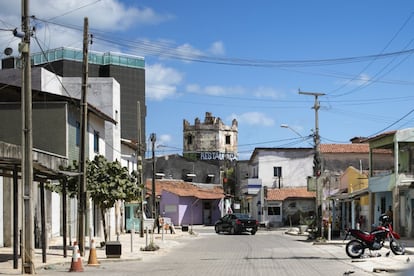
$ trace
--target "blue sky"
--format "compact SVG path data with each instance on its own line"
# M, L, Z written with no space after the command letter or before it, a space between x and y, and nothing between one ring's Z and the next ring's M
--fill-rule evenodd
M322 143L348 143L351 138L359 136L367 137L386 131L414 126L414 80L413 76L414 2L407 0L397 2L372 0L360 1L307 0L287 1L222 1L157 0L147 1L91 0L79 1L31 0L30 12L38 18L31 23L36 26L36 37L32 41L32 51L64 46L82 48L82 26L85 15L89 18L90 32L95 36L90 51L115 51L146 57L147 136L156 132L159 145L158 154L182 152L182 126L184 118L193 124L196 117L203 119L207 111L230 125L234 117L239 122L239 159L248 159L254 147L308 147L313 139L303 140L298 134L307 137L312 134L315 124L313 96L299 95L298 91L325 93L320 99L319 128ZM20 1L0 0L0 29L20 27ZM17 48L18 40L3 30L0 34L0 46ZM280 128L280 124L288 124L292 129Z

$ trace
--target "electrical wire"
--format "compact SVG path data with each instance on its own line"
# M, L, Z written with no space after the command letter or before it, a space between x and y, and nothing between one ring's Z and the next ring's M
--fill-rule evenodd
M368 137L373 137L387 130L395 125L400 122L414 112L414 109L411 109L409 112L404 115L399 119L394 122L386 127L378 131L373 134L372 134Z
M347 57L326 59L304 60L281 60L259 59L251 59L224 57L210 56L202 54L195 54L180 50L179 47L173 47L170 43L160 42L150 42L143 40L136 40L132 41L119 37L110 37L107 32L96 30L94 33L94 39L100 41L130 49L140 50L142 54L160 57L176 59L186 61L224 65L272 68L288 68L303 67L326 66L365 62L372 60L384 59L413 54L414 48L393 52L362 56ZM82 28L33 17L34 21L35 20L79 31L83 29Z
M336 92L340 90L359 78L359 76L365 72L376 60L377 59L372 59L362 70L347 82L327 94L331 95L331 96ZM384 53L386 49L387 49L400 33L406 26L413 16L414 14L412 11L409 16L398 30L383 48L380 52L380 54ZM359 89L352 89L352 90L341 94L336 96L341 96L348 95L358 90ZM411 42L405 47L406 48L407 48ZM384 66L384 68L379 71L381 72L385 68ZM388 65L387 63L386 68ZM377 72L376 77L378 74Z
M132 41L108 36L108 33L98 32L94 38L102 42L134 49L139 50L146 54L150 55L166 57L179 60L226 65L243 66L283 68L281 69L291 68L317 66L327 66L363 62L371 62L364 68L368 68L376 60L389 58L393 59L388 64L381 69L369 83L378 82L387 74L400 65L405 60L402 60L396 65L388 71L384 72L386 68L390 66L398 57L403 57L408 58L414 51L413 47L408 49L411 42L402 50L388 53L384 53L385 50L397 36L411 18L413 14L412 13L400 29L383 49L380 54L363 56L359 56L327 59L303 60L278 60L256 59L249 59L209 56L201 54L190 54L177 50L177 47L169 43L162 42ZM80 31L79 27L70 26L36 18L38 20L46 23L58 25L67 28L71 28ZM396 124L413 112L413 110L386 128L384 130ZM336 96L343 96L352 93L357 90L353 90ZM359 79L355 76L350 78L350 82ZM413 85L408 82L400 82L402 84Z

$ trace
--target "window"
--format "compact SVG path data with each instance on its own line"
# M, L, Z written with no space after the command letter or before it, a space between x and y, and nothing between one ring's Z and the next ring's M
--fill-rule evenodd
M187 145L192 145L193 141L193 136L192 135L188 135L187 138Z
M380 202L380 206L381 214L384 214L386 211L386 199L385 197L381 197Z
M282 209L278 206L269 206L268 209L268 213L269 217L271 215L279 215L281 214L280 210L281 211L280 209Z
M94 148L94 152L97 153L99 152L99 133L98 131L94 131L94 142L93 146Z
M214 177L216 175L212 174L208 174L206 177L206 183L213 183Z
M296 208L296 202L292 202L288 204L288 208L292 209Z
M231 143L231 136L230 135L226 135L225 137L225 141L226 145L230 145Z
M282 167L273 167L274 171L274 177L282 177Z
M80 122L77 121L76 124L76 136L75 140L76 138L75 144L76 142L76 146L80 146L81 141L80 126Z

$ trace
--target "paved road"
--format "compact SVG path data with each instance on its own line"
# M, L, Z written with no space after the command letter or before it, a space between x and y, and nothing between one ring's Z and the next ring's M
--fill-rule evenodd
M149 254L139 261L105 263L98 267L85 267L84 275L131 275L169 275L205 275L214 276L223 275L227 276L234 275L241 276L246 275L305 275L309 276L316 275L345 275L349 272L353 275L379 275L363 270L359 265L352 262L346 255L342 247L333 245L325 246L314 246L303 237L286 235L279 231L260 231L255 236L247 235L217 235L211 229L200 232L197 238L180 240L180 244L157 254ZM38 274L47 275L60 275L68 273L66 267L54 267L53 269L38 271Z

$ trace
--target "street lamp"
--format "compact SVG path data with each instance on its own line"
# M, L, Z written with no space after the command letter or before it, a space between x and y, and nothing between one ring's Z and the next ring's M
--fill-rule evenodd
M301 134L294 129L289 126L290 125L285 124L281 124L280 127L289 129L299 136L299 137L304 138L306 138L301 135Z
M306 137L302 135L297 131L288 125L286 124L281 124L280 126L281 128L285 128L289 129L297 135L303 139L301 140L305 140L314 135L310 135ZM312 145L313 146L309 141L308 140L308 144Z

